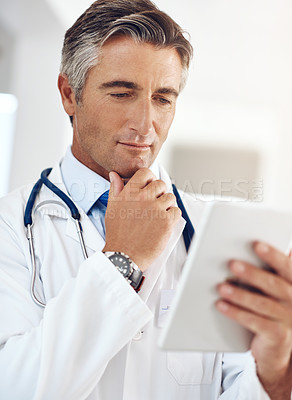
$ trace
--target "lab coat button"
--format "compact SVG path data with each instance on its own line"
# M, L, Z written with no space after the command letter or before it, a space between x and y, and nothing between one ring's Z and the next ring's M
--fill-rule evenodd
M137 333L133 338L134 341L140 341L142 339L143 331L139 330L141 331L138 331Z

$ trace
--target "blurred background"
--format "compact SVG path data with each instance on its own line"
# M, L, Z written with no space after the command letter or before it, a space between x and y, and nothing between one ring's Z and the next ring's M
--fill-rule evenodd
M199 194L198 198L215 194L239 197L243 202L247 199L281 207L291 207L292 200L292 2L288 0L247 0L243 1L225 0L156 0L156 4L170 15L190 34L195 54L187 85L179 99L176 117L160 159L180 188ZM84 0L0 0L0 196L21 185L37 179L41 170L57 163L71 141L72 135L69 119L63 110L56 85L64 33L92 1Z

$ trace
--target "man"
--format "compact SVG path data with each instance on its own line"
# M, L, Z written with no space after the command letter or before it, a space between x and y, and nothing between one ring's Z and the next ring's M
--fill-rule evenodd
M84 261L72 219L68 217L59 198L46 187L42 188L36 199L33 212L35 257L38 270L33 292L47 305L44 309L33 303L30 294L31 259L23 222L24 209L32 186L23 188L1 200L1 248L0 281L1 307L0 399L91 399L105 400L200 399L259 399L270 398L280 400L290 398L292 381L290 362L292 343L292 264L288 257L265 244L257 243L254 247L257 254L278 272L277 276L239 261L229 263L233 274L262 290L265 297L222 283L217 287L221 298L217 304L219 310L255 333L251 348L254 358L249 354L228 354L167 353L157 349L158 327L158 309L162 290L175 288L187 254L182 235L185 223L172 192L169 177L155 160L173 120L177 96L183 87L191 54L191 47L178 26L148 0L97 0L76 22L65 35L61 72L58 82L64 108L73 124L73 142L64 159L49 175L50 180L75 201L81 216L86 250L89 257ZM194 224L198 222L203 207L185 194L184 201ZM134 262L135 274L126 275L129 258ZM110 188L107 212L103 194ZM118 265L120 258L124 264Z

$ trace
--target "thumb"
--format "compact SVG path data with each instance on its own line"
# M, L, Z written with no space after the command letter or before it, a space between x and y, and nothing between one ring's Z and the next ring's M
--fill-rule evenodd
M109 198L113 198L118 196L123 189L124 187L124 183L119 174L113 171L112 170L109 174L109 178L111 183L109 193Z

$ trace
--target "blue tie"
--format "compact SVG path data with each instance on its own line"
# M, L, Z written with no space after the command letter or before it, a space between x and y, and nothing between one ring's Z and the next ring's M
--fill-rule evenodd
M106 191L100 196L98 200L106 207L107 207L108 200L109 194L109 190Z

